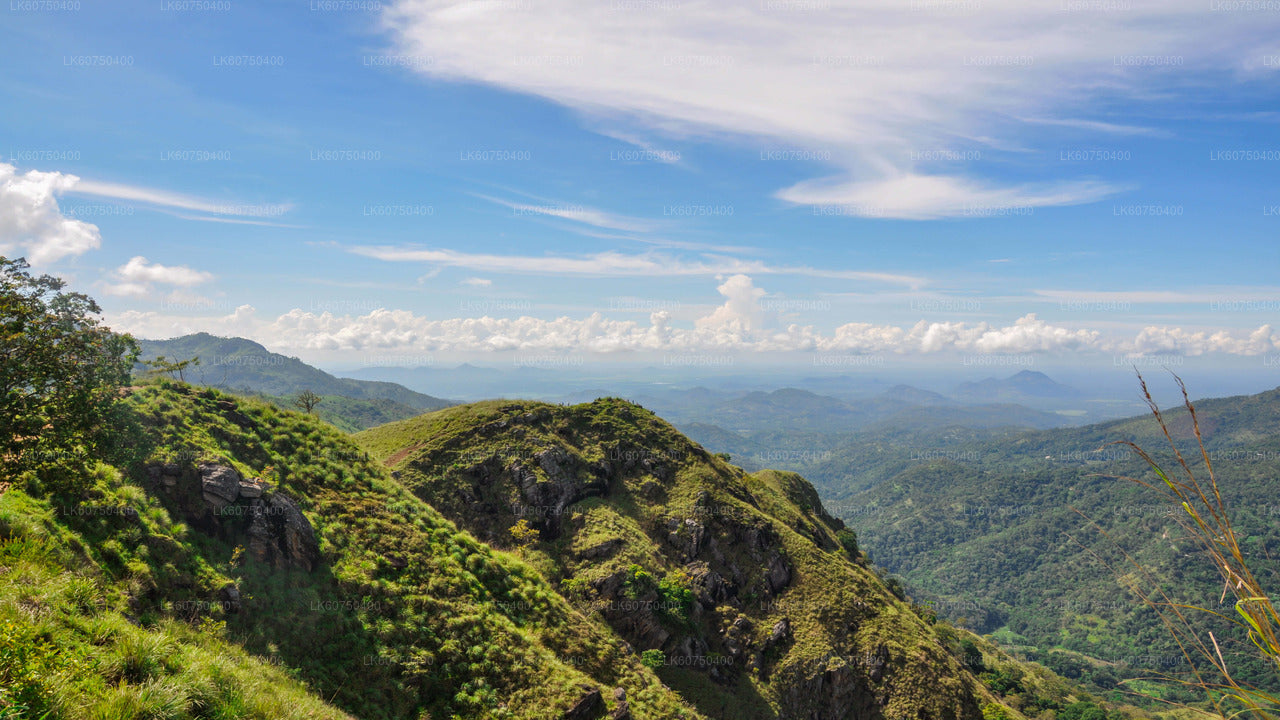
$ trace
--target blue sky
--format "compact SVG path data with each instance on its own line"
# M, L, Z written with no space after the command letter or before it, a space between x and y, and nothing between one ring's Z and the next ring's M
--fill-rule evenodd
M0 253L25 256L99 298L114 326L153 338L200 330L253 337L275 349L330 364L373 353L428 353L482 359L522 352L573 353L616 358L671 352L891 354L1185 355L1266 361L1278 352L1280 229L1280 9L1264 2L778 2L732 5L671 0L396 2L6 2L0 38Z

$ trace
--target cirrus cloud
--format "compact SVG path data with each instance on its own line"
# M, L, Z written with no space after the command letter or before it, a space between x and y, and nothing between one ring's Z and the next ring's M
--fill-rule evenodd
M452 0L396 0L381 16L397 52L432 58L414 69L435 78L483 84L540 97L582 112L594 128L616 137L713 137L829 150L837 178L799 182L776 193L780 199L797 204L840 204L867 216L914 219L962 216L971 207L1035 207L1089 202L1124 188L1088 178L1048 177L1033 183L1005 183L957 174L939 150L1029 148L1048 130L1155 136L1159 131L1111 118L1106 111L1110 97L1168 98L1195 91L1197 77L1235 83L1263 73L1254 62L1280 34L1280 17L1272 13L1216 12L1202 0L1133 0L1114 12L1011 0L986 0L980 3L911 3L876 0L728 5L696 0L674 3L603 3L590 0L548 0L535 4ZM1177 57L1175 69L1159 69L1117 59ZM899 195L903 187L921 192L919 196Z

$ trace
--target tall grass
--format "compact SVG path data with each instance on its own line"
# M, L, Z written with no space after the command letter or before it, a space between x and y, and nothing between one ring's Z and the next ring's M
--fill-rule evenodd
M1175 601L1157 584L1145 567L1128 558L1137 572L1157 589L1148 594L1135 582L1129 585L1159 617L1191 668L1190 678L1176 681L1203 692L1218 713L1225 717L1244 715L1266 720L1280 719L1280 696L1237 677L1222 651L1222 641L1214 632L1200 628L1191 619L1202 613L1224 620L1246 633L1258 655L1280 674L1280 619L1268 591L1260 584L1244 555L1209 454L1205 447L1196 410L1180 377L1175 376L1196 442L1199 458L1184 455L1175 441L1168 422L1150 392L1145 380L1139 373L1142 394L1174 456L1168 469L1146 450L1130 440L1113 443L1130 447L1150 468L1160 482L1140 478L1122 477L1158 493L1182 510L1172 516L1218 570L1223 582L1220 607L1230 593L1235 599L1234 606L1237 616L1197 605Z

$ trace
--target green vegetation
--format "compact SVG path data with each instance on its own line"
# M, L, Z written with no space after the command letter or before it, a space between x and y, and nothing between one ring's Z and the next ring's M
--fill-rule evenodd
M72 488L87 469L91 455L110 450L109 426L118 388L126 382L137 348L129 337L112 334L95 316L101 311L94 301L83 294L64 291L64 282L48 275L34 276L28 272L28 264L22 259L10 260L0 255L0 440L0 477L7 481L38 477L51 488Z
M1012 717L1038 717L1090 696L1042 668L1016 672L1045 680L1017 685L983 681L963 663L960 647L948 648L938 627L919 616L899 586L896 594L861 560L855 535L824 510L813 487L794 473L764 471L750 475L703 450L651 413L628 402L607 398L569 407L533 402L492 401L451 408L358 433L356 442L387 465L408 489L485 542L506 548L518 545L509 529L523 523L537 531L538 541L523 544L523 557L568 599L622 636L666 683L713 717L750 718L848 712L842 695L868 685L880 688L887 712L977 718L986 702L1009 708ZM1006 656L1000 668L1012 674L1024 665ZM1012 696L1026 708L1021 712L1008 704Z
M1022 657L1035 660L1117 702L1140 702L1154 710L1170 702L1193 703L1204 699L1196 689L1165 679L1194 680L1193 670L1157 612L1139 598L1117 588L1114 569L1126 576L1135 573L1134 563L1147 571L1148 590L1162 589L1171 601L1209 608L1231 619L1238 616L1229 603L1220 605L1224 583L1196 540L1178 521L1183 511L1119 477L1140 477L1151 472L1144 459L1111 442L1126 439L1146 447L1168 445L1157 419L1147 416L1089 426L915 448L916 457L876 478L861 475L849 481L864 488L834 503L834 510L857 529L861 547L876 562L901 575L913 593L930 600L940 616L996 637ZM1218 487L1243 553L1252 559L1256 578L1271 578L1280 544L1274 478L1280 477L1280 389L1252 396L1201 401L1196 404L1205 447L1218 478L1230 478ZM1257 656L1247 634L1227 619L1202 615L1189 619L1201 634L1213 631L1237 679L1275 690L1275 668ZM1184 410L1164 415L1171 437L1185 456L1199 454L1192 416ZM1151 455L1163 468L1177 464L1171 449Z
M1231 620L1238 631L1245 634L1262 663L1273 671L1271 680L1280 679L1280 618L1272 602L1270 591L1261 585L1242 547L1242 536L1233 525L1209 451L1205 448L1199 416L1180 378L1176 377L1204 469L1203 483L1179 449L1164 416L1148 390L1145 380L1139 377L1145 399L1175 458L1174 472L1167 472L1158 460L1134 442L1124 442L1146 462L1162 484L1133 479L1142 487L1158 492L1171 507L1180 508L1185 514L1175 515L1186 537L1199 544L1210 564L1218 570L1225 587L1235 598L1234 608L1240 619L1231 618L1209 608L1177 602L1142 566L1134 564L1138 577L1129 576L1128 587L1156 612L1192 668L1193 680L1185 682L1203 691L1219 714L1233 716L1246 713L1263 720L1280 716L1280 695L1274 683L1263 684L1251 681L1224 657L1218 638L1187 616L1195 613Z
M0 489L0 718L30 720L145 718L552 718L609 714L633 719L842 717L854 711L893 717L1109 720L1112 712L1077 686L943 621L865 563L855 534L824 509L813 486L793 472L746 472L703 450L643 408L614 398L567 407L493 401L437 411L350 437L314 416L164 377L127 386L133 342L99 327L91 299L62 292L58 280L26 276L24 264L5 262L5 344L0 371L9 383L1 458L15 471ZM194 358L173 373L217 367L175 347L172 356ZM303 409L320 410L329 398L315 393Z
M152 580L144 558L147 544L130 553L122 541L129 536L170 540L185 533L182 527L165 521L164 513L148 506L135 488L122 484L114 470L100 466L95 473L95 511L113 510L112 519L126 518L125 507L136 511L138 526L114 532L115 550L125 554L117 564L96 553L88 533L77 532L57 507L14 488L0 496L0 669L0 716L7 720L51 718L173 718L337 719L349 716L317 699L286 669L244 651L228 640L222 623L211 620L195 623L153 615L141 622L132 615L132 601Z
M398 384L336 377L304 363L298 359L270 352L260 344L241 338L219 338L203 332L163 341L144 340L139 342L143 368L167 357L188 358L191 365L172 372L186 371L179 379L228 391L260 396L283 408L294 409L297 396L309 392L320 399L310 406L323 419L348 432L352 432L448 406L450 401L412 391Z

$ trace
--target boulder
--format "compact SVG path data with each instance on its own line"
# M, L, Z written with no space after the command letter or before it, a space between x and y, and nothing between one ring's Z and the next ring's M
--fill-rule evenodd
M239 496L243 498L258 498L262 496L264 488L258 478L239 482Z
M774 555L771 559L766 571L766 578L768 585L770 591L775 594L788 586L791 580L791 570L781 555Z
M199 465L202 489L202 494L206 504L215 512L220 510L227 505L236 501L239 496L241 477L235 469L226 465L207 463Z

